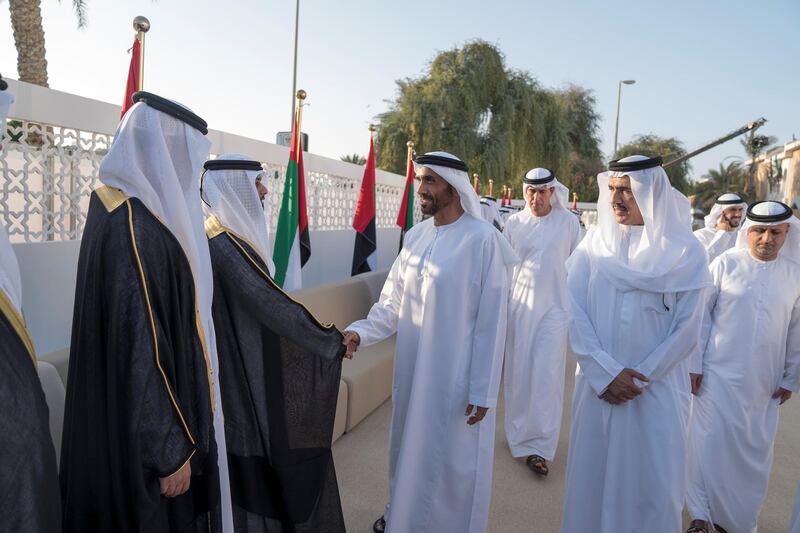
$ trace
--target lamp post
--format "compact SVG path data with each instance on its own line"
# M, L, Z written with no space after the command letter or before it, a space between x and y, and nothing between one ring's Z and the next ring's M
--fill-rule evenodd
M613 157L616 157L617 152L618 138L619 114L620 114L621 88L623 84L627 85L631 85L635 83L635 80L620 80L618 83L618 98L617 105L616 120L614 140L614 146Z

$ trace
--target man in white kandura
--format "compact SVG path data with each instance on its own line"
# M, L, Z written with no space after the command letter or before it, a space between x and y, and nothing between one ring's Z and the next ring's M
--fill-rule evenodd
M729 192L718 197L710 212L705 218L705 227L695 231L694 234L706 249L710 262L727 250L734 247L744 213L747 208L747 204L738 194Z
M769 201L755 203L749 209L735 248L717 258L710 267L714 284L709 293L701 340L705 347L701 378L694 403L690 432L688 510L693 522L690 532L723 531L734 533L756 532L759 512L766 494L773 457L773 446L778 424L779 408L800 386L800 232L800 222L785 204Z
M523 177L523 193L528 206L508 219L503 232L521 260L513 269L510 297L504 373L505 412L505 433L513 457L526 457L526 463L535 473L545 476L549 473L547 462L554 458L558 442L563 404L566 352L569 318L565 262L580 241L580 227L577 217L567 209L568 189L558 181L550 170L535 167Z
M389 500L384 517L375 521L374 530L395 533L457 532L480 533L487 528L493 461L496 405L505 343L509 271L517 257L502 234L481 218L479 200L469 181L466 164L446 152L432 152L416 158L415 166L421 210L432 217L414 226L405 236L404 246L391 269L378 302L365 318L346 328L344 341L351 352L359 345L372 345L397 333L394 372L389 471Z
M609 163L609 171L599 174L598 225L589 232L568 261L568 288L571 314L570 339L579 364L575 380L562 533L630 533L634 532L673 533L680 530L686 479L686 442L690 401L689 360L697 342L702 314L702 293L711 284L705 252L688 227L685 214L657 157L632 156Z

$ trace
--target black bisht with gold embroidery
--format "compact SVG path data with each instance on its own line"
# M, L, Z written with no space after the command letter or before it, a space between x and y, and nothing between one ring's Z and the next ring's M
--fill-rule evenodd
M60 468L65 532L206 532L219 530L219 485L212 417L212 401L206 355L197 322L193 279L188 260L174 235L136 198L129 199L116 189L104 187L92 194L79 257ZM181 496L169 499L160 495L159 479L174 473L191 460L191 488Z
M304 306L292 299L272 282L265 263L248 243L221 226L215 216L205 222L214 274L213 312L220 365L220 383L224 413L235 527L237 532L260 533L332 533L345 531L334 466L330 448L344 352L341 333L333 326L322 325Z
M37 372L32 343L23 319L4 292L0 288L0 530L17 532L30 531L45 533L58 533L61 529L60 504L56 458L49 428L49 411Z

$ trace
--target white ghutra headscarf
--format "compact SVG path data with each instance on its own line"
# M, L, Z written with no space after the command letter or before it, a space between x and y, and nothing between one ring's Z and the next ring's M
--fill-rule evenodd
M710 229L715 230L717 225L725 210L732 207L740 207L746 211L748 206L746 202L737 194L733 193L725 193L717 198L709 213L704 219L705 227Z
M749 249L748 234L749 229L758 226L770 226L782 224L790 224L789 233L783 246L779 252L779 257L787 259L800 265L800 220L793 213L790 207L781 202L773 201L762 201L751 204L746 214L746 219L737 236L735 249Z
M527 172L523 179L523 197L527 198L526 195L528 189L540 189L554 187L554 193L551 197L551 206L569 210L569 189L558 181L555 175L549 170L545 168L534 168Z
M662 166L660 158L651 159L639 154L609 163L610 170L598 175L599 196L597 204L597 226L590 231L580 245L586 249L599 271L621 291L639 290L659 293L687 291L709 286L711 282L705 251L688 226L686 219L685 207L676 195ZM623 229L615 220L608 187L610 179L629 176L632 191L644 219L643 233L637 248L630 253L630 260L626 262L622 248Z
M275 270L270 251L268 219L256 188L256 180L260 174L263 180L264 170L236 169L226 168L217 170L212 167L206 170L201 186L202 190L202 198L207 204L205 210L219 219L221 224L251 244L269 269L270 275L273 275ZM242 154L224 154L212 161L216 163L227 161L252 162L254 167L260 163Z
M491 225L482 215L480 200L472 185L469 181L468 171L465 163L453 155L446 152L439 151L427 153L417 158L414 162L415 170L422 167L428 168L448 182L458 193L462 207L466 213L475 218ZM516 253L506 239L499 231L493 231L495 238L500 248L504 262L508 266L517 263L519 259Z

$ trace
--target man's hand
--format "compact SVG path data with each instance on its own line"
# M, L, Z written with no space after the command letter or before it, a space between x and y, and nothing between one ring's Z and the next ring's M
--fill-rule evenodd
M625 403L623 400L621 400L612 394L607 390L599 397L608 403L615 405L619 405Z
M190 461L187 461L183 467L173 474L167 477L159 479L161 494L170 498L178 496L186 492L190 488L191 474L191 470Z
M467 425L474 425L482 421L487 413L489 408L485 407L477 406L477 409L475 409L475 413L470 416L473 411L475 407L473 404L469 404L466 409L465 416L468 416Z
M360 338L359 334L351 330L347 330L343 332L344 337L342 342L347 348L345 358L352 359L353 355L357 350L360 344Z
M697 395L699 391L703 378L703 374L690 373L691 388L691 392L693 395Z
M633 399L637 396L642 393L642 389L635 384L633 380L635 378L645 382L650 382L649 378L638 372L630 368L624 368L614 379L609 385L606 392L610 393L610 395L618 400L622 403Z
M780 388L773 394L773 398L777 399L780 398L780 405L784 404L784 403L790 399L793 393L785 388Z

